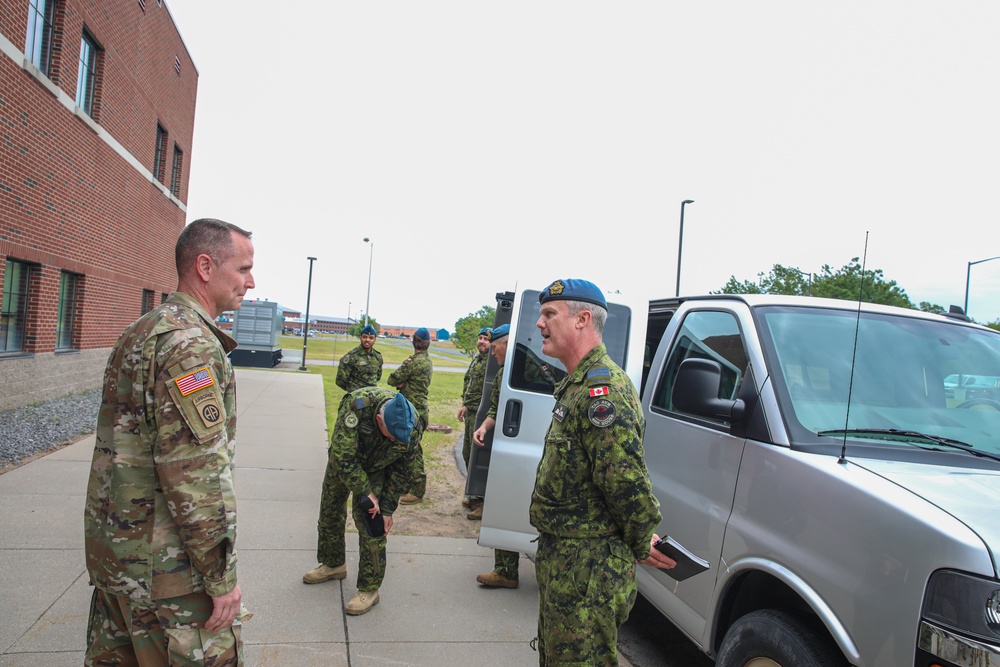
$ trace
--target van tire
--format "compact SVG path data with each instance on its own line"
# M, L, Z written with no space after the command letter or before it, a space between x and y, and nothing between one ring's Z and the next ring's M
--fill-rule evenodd
M848 664L831 639L822 629L818 631L811 626L782 611L766 609L749 613L735 621L726 633L716 662L716 667L842 667Z

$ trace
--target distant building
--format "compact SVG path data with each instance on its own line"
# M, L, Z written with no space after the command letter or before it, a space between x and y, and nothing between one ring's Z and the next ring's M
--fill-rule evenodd
M0 0L0 116L5 140L0 144L0 276L3 286L0 326L0 410L99 386L109 350L125 326L161 302L177 285L173 248L185 222L198 73L167 8L160 0Z

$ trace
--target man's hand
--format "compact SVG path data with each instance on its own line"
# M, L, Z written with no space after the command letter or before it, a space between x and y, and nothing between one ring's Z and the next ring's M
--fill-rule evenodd
M653 545L660 540L659 536L654 533L650 543L650 555L647 559L637 562L641 565L647 565L664 569L671 569L675 567L677 563L672 559L668 557L655 548Z
M367 510L370 516L374 518L380 512L380 508L378 499L373 492L368 494L368 498L372 501L373 507Z
M481 447L485 445L484 439L486 435L495 425L495 418L487 417L479 428L475 432L473 435L473 440L476 445Z
M223 595L216 597L212 597L213 605L213 612L205 624L205 630L212 632L217 632L225 628L230 627L240 610L242 596L238 583L231 591Z
M463 421L466 413L467 412L467 408L463 405L460 409L457 414L457 418L459 421Z
M389 515L383 515L384 527L384 535L388 535L390 531L393 524L393 516Z

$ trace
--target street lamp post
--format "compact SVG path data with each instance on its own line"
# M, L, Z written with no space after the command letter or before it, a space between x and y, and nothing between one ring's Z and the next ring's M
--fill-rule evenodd
M369 317L370 295L371 285L372 265L374 242L367 237L364 237L363 241L370 244L370 257L368 281L365 315L365 326L368 326Z
M981 260L968 262L967 271L967 276L965 292L964 310L966 315L968 315L968 303L971 266L973 265L990 261L1000 259L1000 256L997 256Z
M304 322L302 327L303 341L302 363L298 370L302 371L306 371L306 357L307 345L309 334L308 330L309 318L309 311L311 295L311 286L313 263L317 258L315 257L306 257L309 261L309 271L307 291L307 298Z
M684 214L685 206L695 202L692 200L687 199L682 201L681 205L680 220L680 225L678 249L677 271L676 288L675 296L679 296L679 289L681 273L681 265L684 223Z

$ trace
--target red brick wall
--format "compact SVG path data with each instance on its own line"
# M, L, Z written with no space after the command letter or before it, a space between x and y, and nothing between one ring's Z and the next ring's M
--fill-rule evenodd
M81 35L85 26L102 48L94 121L144 167L141 172L15 59L0 53L0 283L8 257L35 264L24 351L40 354L54 351L61 269L80 274L77 341L81 350L111 346L126 324L142 314L142 289L151 289L158 295L176 288L173 248L187 216L182 206L151 180L157 122L168 131L164 184L170 185L174 143L184 152L179 201L186 201L198 74L166 7L147 0L145 13L136 0L58 0L56 22L59 31L50 80L72 101L75 97ZM15 48L24 51L29 0L0 0L0 32ZM175 58L180 60L180 74L175 69Z

